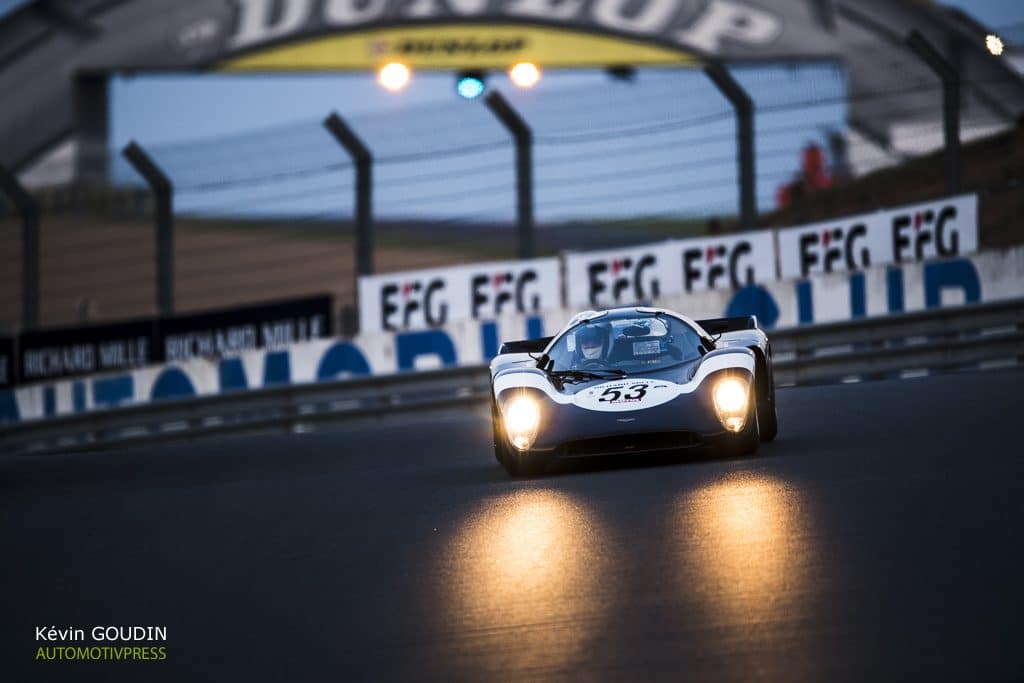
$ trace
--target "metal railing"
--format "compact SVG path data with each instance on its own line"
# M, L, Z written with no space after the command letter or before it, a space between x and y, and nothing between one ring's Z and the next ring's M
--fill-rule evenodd
M768 333L774 355L775 382L779 386L836 381L848 378L870 378L890 376L913 370L945 371L996 361L1024 362L1024 298L1001 302L943 308L910 313L815 325L807 328L791 328Z
M7 453L37 453L75 451L169 440L204 438L211 435L268 430L300 431L320 423L483 406L489 390L489 371L483 365L278 387L132 406L20 423L0 430L0 451ZM775 380L778 386L897 376L915 370L943 371L978 368L991 363L1024 364L1024 299L932 310L907 314L779 330L768 334L773 347Z
M127 444L268 429L298 430L318 422L391 415L412 411L430 411L478 402L486 394L489 378L483 365L459 368L403 373L376 377L290 385L184 399L169 400L19 423L0 430L0 452L23 452L89 450L113 443Z

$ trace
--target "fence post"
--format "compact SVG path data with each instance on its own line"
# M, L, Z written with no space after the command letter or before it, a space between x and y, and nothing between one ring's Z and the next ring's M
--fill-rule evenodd
M518 258L523 259L532 258L534 254L534 230L532 163L532 132L524 120L498 91L491 91L484 99L485 104L506 128L513 137L516 147L517 213L517 226Z
M22 186L15 175L4 166L0 164L0 188L10 199L21 217L22 225L22 270L21 274L22 284L22 329L30 330L39 326L39 291L40 269L39 234L39 212L38 205L34 199Z
M740 227L744 230L754 229L757 219L753 103L749 96L721 63L713 61L705 65L704 72L733 106L736 115L737 135L737 154L740 185Z
M355 260L357 285L359 276L374 274L373 251L372 190L372 153L337 113L332 113L322 122L325 127L352 158L356 168L355 201Z
M917 55L941 80L943 93L944 152L946 165L947 189L949 194L958 193L960 186L960 78L956 68L919 32L915 30L906 35L905 41L909 49Z
M173 228L172 202L173 198L173 184L168 177L134 140L122 149L123 156L148 183L154 196L155 213L157 290L157 309L160 315L167 316L172 315L174 311Z

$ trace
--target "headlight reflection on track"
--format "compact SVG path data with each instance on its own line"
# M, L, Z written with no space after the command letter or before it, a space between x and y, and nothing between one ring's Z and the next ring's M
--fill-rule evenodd
M456 533L446 551L446 583L441 601L447 622L470 636L461 646L473 652L474 678L486 673L507 676L510 670L529 671L533 665L570 665L586 656L586 643L603 613L603 607L593 600L594 587L601 578L605 553L600 552L593 542L600 538L591 514L573 498L560 492L541 490L523 490L491 500Z
M680 556L685 565L683 590L692 593L694 580L702 584L702 607L714 623L750 626L772 622L803 606L809 592L810 571L802 559L814 555L807 546L811 542L799 492L776 478L744 473L734 475L681 497L678 504L677 535L681 544Z

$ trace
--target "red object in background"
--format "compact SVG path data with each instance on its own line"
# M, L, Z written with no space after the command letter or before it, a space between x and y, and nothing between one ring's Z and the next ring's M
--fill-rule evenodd
M824 152L819 146L812 144L804 148L802 167L803 182L806 190L814 191L828 188L832 186L832 180L826 170Z
M776 204L778 208L785 208L789 206L791 202L790 189L791 191L791 184L781 184L777 190L776 197Z
M811 143L804 148L801 160L801 169L796 179L791 183L781 185L777 191L776 200L779 208L784 208L790 205L794 200L820 190L832 187L833 181L827 171L824 151L817 144Z

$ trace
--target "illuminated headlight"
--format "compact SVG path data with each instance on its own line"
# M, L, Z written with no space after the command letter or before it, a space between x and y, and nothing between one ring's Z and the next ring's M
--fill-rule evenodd
M748 409L749 395L749 387L747 382L733 377L727 377L718 381L715 386L713 392L714 405L719 419L723 426L729 431L737 433L741 431L745 425Z
M504 407L504 420L505 430L513 446L519 450L526 450L531 447L536 437L540 421L540 411L537 401L527 396L520 396L506 403Z

